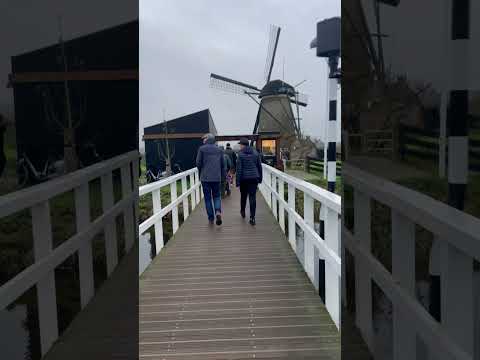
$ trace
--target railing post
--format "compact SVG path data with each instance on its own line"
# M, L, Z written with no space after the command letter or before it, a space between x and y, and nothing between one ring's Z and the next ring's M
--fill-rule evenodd
M277 203L278 203L276 194L277 192L277 178L275 174L273 173L271 173L272 179L272 189L273 187L272 194L272 209L275 219L279 220L278 219Z
M368 267L363 262L361 258L355 257L355 263L356 315L356 322L357 326L361 331L367 344L371 350L374 348L373 335L372 310L372 285ZM359 241L359 245L371 254L371 207L370 198L366 195L355 189L354 194L354 231L356 239Z
M308 232L304 231L304 264L305 270L307 274L313 283L315 283L315 256L313 240ZM311 196L304 192L304 220L308 227L314 228L314 200Z
M441 280L441 322L442 326L457 344L466 352L473 357L474 347L474 316L474 305L473 261L471 257L457 249L449 243L446 247L446 262L442 271Z
M163 236L163 220L161 217L154 225L156 254L158 254L164 245ZM152 191L152 196L153 214L157 213L161 211L161 188L156 190Z
M269 170L264 167L266 173L265 176L264 182L266 182L265 190L266 192L265 194L267 203L270 208L272 208L272 191L270 187L272 186L272 178L270 170Z
M81 246L78 251L79 267L80 291L81 303L81 307L84 308L94 295L94 278L93 265L92 244L90 239ZM84 183L79 187L75 189L76 229L77 227L77 233L87 228L90 222L89 186L88 183Z
M133 205L130 205L123 211L125 234L125 251L128 252L134 244L135 238L135 229L134 216ZM121 168L121 175L122 191L123 199L131 195L133 190L132 187L131 175L131 171L130 162Z
M283 232L285 232L285 210L282 200L285 200L284 191L284 180L280 178L279 181L279 197L282 201L279 201L279 220L280 226Z
M201 190L199 185L196 189L196 203L197 205L200 203L201 199ZM199 174L198 170L195 170L194 174L195 184L196 185L198 185L200 183Z
M138 224L139 218L139 200L138 202L139 196L139 176L136 175L139 168L139 159L137 156L132 162L131 164L132 168L133 191L135 194L136 200L134 203L134 222L135 236L138 240L139 236L139 222Z
M54 269L52 269L36 284L38 303L38 311L41 348L42 356L46 353L58 337L58 327L57 312L56 293ZM50 212L50 207L48 201L45 201L36 205L31 208L33 237L35 263L39 261L43 258L49 255L52 251L52 234Z
M410 296L415 297L415 224L410 220L392 208L392 253L396 255L392 257L392 276L403 289L407 291ZM393 360L409 359L416 360L416 333L410 328L409 314L404 311L401 306L394 304L393 315Z
M196 208L197 202L196 194L196 190L192 191L191 195L192 211ZM190 188L194 188L195 184L195 173L191 173L189 176L190 180Z
M185 197L183 201L183 217L185 221L188 218L189 214L189 206L188 197ZM187 186L187 177L185 176L181 178L182 191L182 195L186 193L188 191Z
M108 223L105 228L105 243L106 251L107 273L109 275L113 272L118 262L117 242L116 223L115 218L112 218ZM102 202L103 211L104 213L110 209L114 205L113 188L112 176L112 172L107 173L109 174L102 175L101 180Z
M327 261L325 261L325 304L333 320L339 329L340 327L341 292L341 278L335 271ZM335 252L337 256L341 257L341 249L339 227L339 218L338 213L331 209L327 208L326 210L325 233L325 241L328 247Z
M296 252L296 227L295 218L292 212L292 211L295 211L295 194L296 196L295 187L291 184L289 182L288 187L288 201L289 207L291 211L289 211L288 219L288 228L289 226L288 234L288 238L291 246L294 251Z
M174 235L177 231L179 227L178 210L178 205L177 205L173 207L172 212L172 225L173 233ZM171 196L171 202L174 202L177 198L177 181L175 181L170 184Z

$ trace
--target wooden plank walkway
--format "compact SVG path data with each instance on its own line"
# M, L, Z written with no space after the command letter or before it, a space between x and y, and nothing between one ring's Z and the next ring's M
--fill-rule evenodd
M221 227L208 225L203 204L194 211L172 239L147 269L140 279L139 345L140 359L186 359L190 360L215 359L340 359L340 335L314 288L308 279L284 235L260 193L258 193L257 226L253 227L239 216L239 193L235 190L230 198L223 201L224 223Z

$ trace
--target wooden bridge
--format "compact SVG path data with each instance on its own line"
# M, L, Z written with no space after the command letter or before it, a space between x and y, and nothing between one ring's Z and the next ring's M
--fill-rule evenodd
M176 204L184 203L184 210L193 207L192 213L184 213L185 221L180 227L173 213L175 235L164 248L162 238L157 238L157 249L162 249L140 278L140 357L155 359L237 359L260 358L317 359L340 359L340 332L320 297L314 280L320 278L313 262L319 262L318 253L314 255L313 237L306 233L303 239L294 238L294 242L302 243L301 250L295 251L285 234L285 211L295 225L294 211L283 198L285 186L290 185L290 205L294 204L294 188L306 190L304 211L313 216L313 198L309 195L315 188L266 166L267 186L262 185L262 195L276 193L279 197L278 204L258 196L257 225L253 228L239 213L239 193L235 190L230 197L223 201L224 224L220 227L208 224L203 206L198 207L201 196L197 172L193 170L141 188L140 196L152 193L155 211L151 218L140 225L141 233L155 223L159 226L162 214L172 210ZM176 191L170 204L163 208L158 203L160 189L170 184L173 191L178 180L183 181L182 194L176 198ZM302 263L311 262L310 275L305 272ZM335 208L335 225L338 229L339 206ZM339 291L339 276L333 287ZM305 229L308 225L303 220L297 219ZM191 180L187 187L187 176ZM338 314L338 308L331 313ZM273 214L270 207L276 208Z
M34 252L34 263L0 286L0 310L6 309L33 286L36 290L35 300L38 311L38 334L42 359L70 359L136 358L138 350L142 359L243 359L247 358L340 359L340 296L341 292L340 231L340 200L338 196L265 165L258 203L257 226L253 227L240 217L238 206L240 196L236 190L224 203L224 224L220 227L208 225L201 202L202 194L197 170L193 169L141 187L137 186L138 153L132 152L40 185L1 198L0 218L27 208L31 211ZM57 290L63 285L55 280L55 269L69 257L78 253L79 292L81 309L65 331L59 330ZM75 211L76 228L73 235L58 245L53 242L50 202L52 198L67 192L72 192ZM137 236L151 229L155 236L157 256L138 279ZM103 233L107 281L99 288L95 287L93 238ZM153 211L150 217L138 226L138 196L152 197ZM164 247L162 218L171 215L174 236ZM101 204L91 204L92 183L99 179ZM317 231L320 212L325 225L325 234L321 238ZM161 190L171 188L168 203L162 203ZM93 205L101 207L102 213L95 217L92 212ZM132 291L141 293L138 305ZM123 227L116 226L117 219L122 219Z
M208 225L203 208L197 208L140 278L140 356L147 358L224 359L256 358L321 359L340 359L340 338L339 333L315 289L304 272L296 256L264 200L260 198L258 206L257 226L253 227L239 215L239 192L234 190L232 197L223 202L224 210L224 224L220 227Z

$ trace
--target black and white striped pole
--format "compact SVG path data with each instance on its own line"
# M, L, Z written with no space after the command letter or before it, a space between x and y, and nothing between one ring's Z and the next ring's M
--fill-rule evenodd
M338 68L338 64L340 56L341 28L341 22L339 17L336 17L324 20L317 23L317 35L310 44L310 48L316 48L316 56L323 57L328 59L329 72L327 89L328 107L328 117L325 125L326 129L325 139L327 149L326 164L324 161L324 170L326 169L328 185L328 190L334 193L336 178L336 156L337 128L337 100L339 73Z
M328 92L329 104L327 128L327 139L328 143L327 154L327 172L328 190L335 193L336 173L336 153L337 131L337 108L338 72L338 57L335 56L328 59L330 72L329 73L329 85Z
M465 196L466 186L468 179L468 118L469 96L468 85L469 79L468 72L468 68L470 28L470 0L452 0L452 4L451 9L452 13L451 40L451 71L449 101L449 109L447 115L447 123L449 131L448 138L448 181L449 185L448 194L448 203L452 206L463 211Z
M327 169L328 190L334 193L336 178L336 153L337 131L337 95L338 81L340 77L338 69L338 64L340 56L341 32L341 21L339 17L335 17L321 21L317 23L317 34L310 44L310 48L316 48L316 55L328 59L329 72L327 89L328 107L328 115L325 126L326 132L324 141L328 142L327 149L327 160L324 159L324 170ZM332 270L325 262L325 259L318 257L318 288L319 294L325 302L326 291L325 286L325 279ZM325 228L332 229L332 222L329 222L325 205L320 208L320 236L325 240Z
M447 83L448 107L446 119L448 131L447 139L448 149L448 173L448 204L456 209L464 210L466 189L467 187L469 167L468 163L469 155L468 134L469 82L468 68L470 28L470 0L448 0L449 23L450 34L449 38L450 62L448 69L449 75ZM444 242L437 240L433 243L430 259L431 290L430 295L430 313L437 321L442 321L442 280L446 254Z

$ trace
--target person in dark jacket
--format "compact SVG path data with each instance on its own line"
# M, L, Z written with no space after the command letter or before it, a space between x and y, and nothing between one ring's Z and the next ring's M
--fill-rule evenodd
M237 160L237 156L235 152L231 147L230 143L227 143L225 153L230 157L231 163L235 165Z
M221 206L221 180L225 177L226 173L223 150L215 144L215 138L213 134L206 134L203 138L204 145L201 146L198 151L196 161L196 165L199 171L201 181L204 195L206 210L210 224L213 224L215 217L216 219L216 225L222 225Z
M225 170L225 175L221 180L221 195L223 199L227 194L229 196L231 193L229 185L229 175L233 165L232 166L231 158L227 155L223 146L218 146L222 149L223 153L224 162Z
M259 155L253 147L249 146L249 142L246 138L242 138L239 143L240 143L241 149L238 155L236 173L236 183L237 187L240 187L241 197L241 216L245 219L245 212L247 196L249 200L250 210L250 224L255 226L256 200L256 195L258 184L262 182L262 176L263 176L261 160Z

